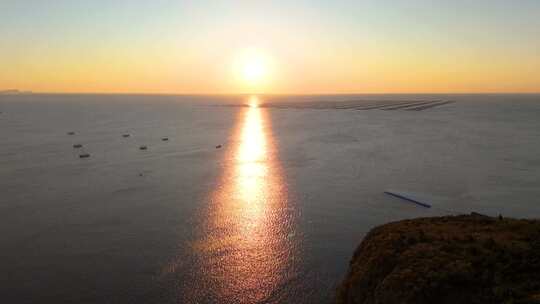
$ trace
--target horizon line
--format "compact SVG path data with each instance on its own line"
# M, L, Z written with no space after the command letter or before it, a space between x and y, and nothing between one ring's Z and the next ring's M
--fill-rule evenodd
M353 92L349 93L339 92L326 92L304 93L268 93L260 92L256 93L242 92L205 93L199 92L186 92L182 93L178 92L106 92L92 91L70 92L38 91L11 89L6 89L4 90L0 90L0 95L70 95L148 95L179 96L247 96L251 95L268 96L307 96L336 95L414 95L498 95L536 95L540 94L540 91L511 92L497 91L471 92L388 92Z

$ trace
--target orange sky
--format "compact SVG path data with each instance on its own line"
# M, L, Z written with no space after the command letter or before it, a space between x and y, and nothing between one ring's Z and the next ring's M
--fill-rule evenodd
M194 3L159 1L151 4L141 1L120 2L98 1L91 3L72 1L58 1L52 4L30 1L3 4L0 11L2 46L0 50L0 89L17 89L44 92L179 93L198 93L207 94L236 93L313 94L317 93L524 92L540 92L540 1L483 1L453 4L437 1L410 1L396 1L390 5L376 1L328 3L314 1L310 2L262 4L240 1L221 1Z

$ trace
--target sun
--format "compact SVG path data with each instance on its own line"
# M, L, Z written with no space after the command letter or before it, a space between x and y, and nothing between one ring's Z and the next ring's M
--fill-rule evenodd
M266 67L264 61L260 58L252 57L254 58L248 58L244 64L242 70L242 75L245 82L249 84L255 84L259 83L264 79L266 72Z
M244 89L260 89L264 87L268 84L271 72L272 61L267 53L260 49L248 48L239 52L235 60L234 69L237 76L238 82Z

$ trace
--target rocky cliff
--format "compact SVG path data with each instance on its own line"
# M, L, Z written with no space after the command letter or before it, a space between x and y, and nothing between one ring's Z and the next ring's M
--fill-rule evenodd
M423 218L392 223L375 228L367 235L355 252L350 264L349 273L338 290L337 303L387 304L392 303L435 303L439 304L472 303L540 303L540 221L494 218L478 215L465 215L433 218Z

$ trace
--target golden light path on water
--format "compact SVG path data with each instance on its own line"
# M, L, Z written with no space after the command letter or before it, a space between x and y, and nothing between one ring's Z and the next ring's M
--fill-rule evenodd
M278 302L290 280L295 276L294 257L297 253L294 240L293 213L288 206L288 194L277 156L275 144L266 110L258 107L259 100L255 97L251 97L247 106L239 112L239 123L233 135L233 145L227 149L223 174L219 188L211 196L211 201L205 213L205 219L200 238L193 246L197 266L190 277L192 288L190 292L184 295L183 301L195 301L201 303L241 303Z

